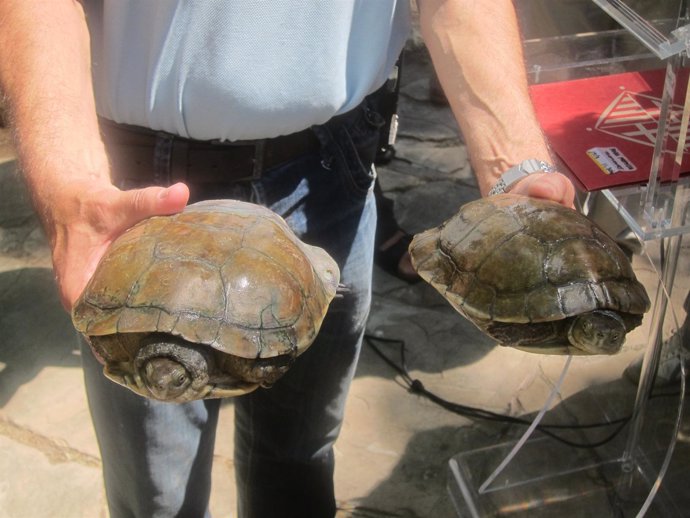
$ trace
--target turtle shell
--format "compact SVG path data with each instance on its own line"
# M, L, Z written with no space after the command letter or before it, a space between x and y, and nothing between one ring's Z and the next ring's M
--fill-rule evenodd
M626 332L638 325L650 304L644 287L637 281L629 259L616 243L593 222L581 214L554 202L510 194L502 194L471 202L461 207L458 213L438 227L416 235L410 246L412 262L419 275L433 286L462 314L501 343L545 353L609 353L616 352L602 345L601 350L574 351L568 337L571 318L594 311L607 312L624 322Z
M145 396L176 401L243 394L261 385L268 386L284 373L295 358L311 344L316 336L339 282L339 269L333 259L322 249L305 244L292 232L284 220L268 209L254 204L231 200L197 202L174 216L153 217L137 224L112 243L75 306L72 315L75 327L88 338L94 352L104 365L107 376ZM154 358L164 357L184 364L187 378L198 386L185 392L158 390L145 380L145 369L153 370L172 367L150 362Z

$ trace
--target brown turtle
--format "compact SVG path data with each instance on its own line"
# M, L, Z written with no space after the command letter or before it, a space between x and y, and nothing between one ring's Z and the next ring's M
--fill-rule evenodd
M511 194L501 194L471 202L461 207L458 213L438 227L416 235L410 246L412 261L420 276L436 288L454 308L501 344L543 354L613 354L620 350L627 332L639 325L650 304L646 291L636 278L629 260L617 244L594 223L578 212L553 202Z
M314 340L338 285L340 272L334 260L323 250L301 242L281 218L267 208L238 201L223 200L201 202L188 206L181 214L147 219L129 230L112 243L74 308L72 317L75 327L86 336L94 353L104 365L104 375L141 395L165 401L184 401L240 395L275 382Z

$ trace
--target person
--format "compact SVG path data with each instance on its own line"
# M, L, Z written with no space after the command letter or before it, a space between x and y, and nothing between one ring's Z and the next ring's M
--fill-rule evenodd
M272 388L235 398L235 458L240 518L327 517L335 515L333 445L340 429L348 387L353 376L369 307L375 225L372 166L381 119L367 104L367 96L385 82L406 39L411 19L409 1L280 2L137 0L5 0L0 3L0 87L7 99L22 173L51 245L55 278L65 307L70 310L110 242L143 218L180 212L189 201L213 197L241 198L265 205L281 215L305 241L323 247L338 261L348 292L333 303L315 343ZM424 0L419 2L420 26L440 79L466 141L481 192L486 196L506 169L526 159L551 160L529 99L512 1ZM217 399L175 405L142 398L106 380L86 347L83 356L86 390L102 457L108 506L112 517L207 516L212 458L220 403ZM521 179L511 191L573 205L574 187L564 175L536 173Z

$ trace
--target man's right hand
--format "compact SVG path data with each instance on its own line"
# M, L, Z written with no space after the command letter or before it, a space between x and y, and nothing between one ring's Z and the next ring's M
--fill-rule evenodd
M186 185L180 183L167 187L150 187L142 189L123 191L99 181L81 180L69 184L69 191L54 195L50 207L43 211L44 221L51 243L54 272L63 306L69 311L82 292L108 247L113 240L140 221L153 216L174 214L183 210L189 198L189 191Z

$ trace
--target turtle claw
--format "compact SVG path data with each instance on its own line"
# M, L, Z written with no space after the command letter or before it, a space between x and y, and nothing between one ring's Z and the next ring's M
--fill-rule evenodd
M344 284L340 283L339 283L337 287L335 297L333 298L342 298L346 295L352 292L351 288Z

